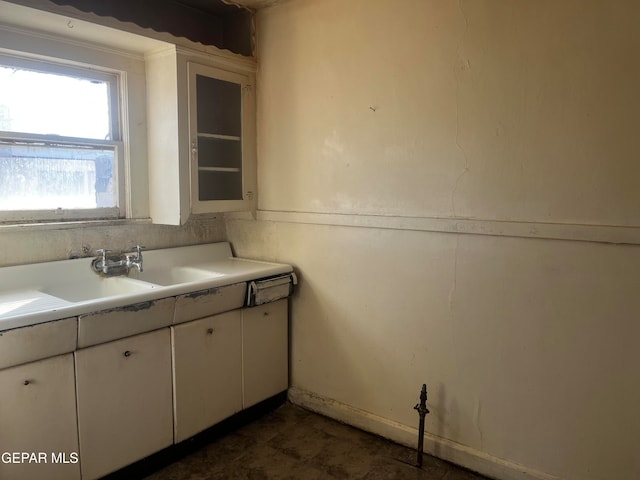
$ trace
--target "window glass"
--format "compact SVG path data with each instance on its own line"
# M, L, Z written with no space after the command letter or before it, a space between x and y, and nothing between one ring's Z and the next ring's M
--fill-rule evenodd
M108 140L112 139L110 124L109 84L105 81L37 71L5 66L0 66L0 129L12 132L17 132Z
M74 209L87 209L115 207L117 203L113 181L115 153L113 149L83 148L64 146L18 145L0 145L0 210L6 211L19 210Z
M119 142L116 76L105 73L43 62L0 57L0 212L68 210L97 210L86 217L118 216L119 198L117 181Z

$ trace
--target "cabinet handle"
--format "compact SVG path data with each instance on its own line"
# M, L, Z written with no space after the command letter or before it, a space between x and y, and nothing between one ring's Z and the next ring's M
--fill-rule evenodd
M208 336L209 335L212 335L214 333L214 329L212 328L208 328L206 332Z
M128 350L124 352L123 351L123 356L127 357L131 356L132 352Z
M263 316L269 316L269 312L268 311L264 311L266 312L263 312Z
M29 380L24 380L23 385L27 386L31 384L31 381Z

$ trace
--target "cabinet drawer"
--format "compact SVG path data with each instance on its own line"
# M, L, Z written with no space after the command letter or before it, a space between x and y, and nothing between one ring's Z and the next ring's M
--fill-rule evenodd
M171 325L174 313L175 297L162 299L130 305L123 307L100 311L80 316L78 320L78 348L82 348L103 343L154 330Z
M75 350L77 343L77 317L65 319L0 332L0 369L71 352Z
M236 284L204 290L178 296L176 299L175 314L173 324L177 324L197 319L240 308L243 306L246 292L246 283L242 282Z

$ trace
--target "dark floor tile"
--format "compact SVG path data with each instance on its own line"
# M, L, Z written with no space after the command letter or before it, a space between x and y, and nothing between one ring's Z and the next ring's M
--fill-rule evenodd
M335 437L329 439L323 446L322 450L316 455L311 458L308 463L313 466L339 478L359 479L363 477L373 469L377 464L378 457L376 453L370 451L355 444L349 439Z
M484 480L481 476L459 468L429 455L424 455L422 468L417 468L415 451L341 423L313 413L296 406L287 403L275 410L200 448L147 478L149 480L349 480Z
M269 414L279 418L288 423L296 424L302 421L306 421L317 416L316 414L300 407L289 403L286 403L275 410Z
M316 414L315 414L305 421L304 427L311 428L342 439L354 442L361 442L364 433L360 430L353 427L329 418Z
M363 480L442 480L447 472L446 469L421 468L417 468L414 463L406 463L395 460L390 460L377 466L377 468L371 470L368 474L363 477Z
M321 431L311 428L296 426L290 429L285 429L269 441L268 445L284 454L289 456L298 461L307 461L322 452L325 447L326 443L332 441L333 437Z
M484 476L455 466L451 465L446 475L442 480L488 480Z
M245 435L239 432L234 432L200 449L198 452L204 455L203 461L210 465L225 465L232 464L240 459L255 448L258 443L255 439L250 436Z
M287 408L287 404L242 427L237 431L242 435L253 438L258 442L266 442L285 430L292 429L309 417L314 415L297 407L293 409Z
M249 480L258 479L263 480L267 479L271 480L326 479L332 479L325 472L300 462L267 445L259 445L251 452L246 455L239 461L234 464L232 469L225 468L221 469L212 469L208 479L213 480L218 479Z

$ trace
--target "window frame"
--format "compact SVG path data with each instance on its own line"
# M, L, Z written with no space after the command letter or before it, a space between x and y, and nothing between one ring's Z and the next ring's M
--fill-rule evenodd
M92 64L83 64L59 58L31 55L25 52L11 53L0 51L0 65L96 80L106 82L109 90L110 128L111 140L104 140L18 132L0 131L0 144L69 147L113 149L115 161L112 180L116 191L116 206L84 209L8 210L0 211L0 224L23 224L43 222L57 222L91 220L113 220L126 218L130 207L127 201L130 197L125 179L128 162L126 145L123 138L127 138L125 113L126 109L123 100L126 89L124 72Z

